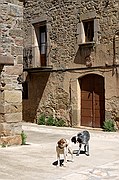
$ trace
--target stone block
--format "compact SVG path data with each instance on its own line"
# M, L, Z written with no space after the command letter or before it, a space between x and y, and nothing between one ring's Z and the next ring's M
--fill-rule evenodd
M5 90L4 93L4 101L7 103L17 103L15 102L20 103L22 103L22 92L18 90L19 91L15 90L17 91L12 90L14 91L9 91Z
M2 137L0 139L0 144L3 144L7 146L8 145L21 145L22 143L21 135L16 135L12 136Z
M23 48L19 46L20 47L11 46L11 54L17 56L18 55L22 55L23 53Z
M0 55L0 64L9 65L13 65L14 63L13 57L11 56L6 56Z
M20 113L15 113L5 114L5 122L10 123L21 122L22 120L22 112Z
M17 64L23 64L23 56L18 56L17 59Z
M0 113L0 122L4 122L4 114Z
M105 120L110 120L111 119L112 115L111 111L105 111Z
M11 75L18 75L22 74L23 70L23 65L22 64L18 64L20 65L10 66L8 68L8 66L4 68L6 74Z
M9 10L8 14L13 17L22 17L23 15L23 11L21 6L17 6L13 4L10 4Z
M15 30L11 29L9 33L10 33L10 36L14 37L12 38L21 37L23 36L23 32L19 29L13 29ZM17 39L18 39L19 38L17 38ZM16 40L16 39L15 38L15 40Z
M1 136L5 136L16 135L21 134L22 128L22 127L21 123L7 123L3 122L5 123L0 123L0 134Z
M7 104L5 105L4 106L4 113L13 113L22 112L22 104L15 103L12 105L13 104L9 105Z
M80 20L82 21L83 20L94 19L96 16L96 12L95 11L91 11L80 15Z
M19 123L15 123L13 127L13 130L14 134L21 134L22 129L22 125L21 122Z
M31 24L34 24L45 21L49 18L45 15L41 15L41 16L34 19L33 18L31 22L33 23Z
M11 128L9 124L4 123L0 123L0 136L7 136L13 134L11 132Z
M119 119L119 112L118 110L116 117Z
M2 105L0 105L0 114L3 113L4 113L4 106Z
M18 46L22 46L23 44L23 39L21 38L16 38L15 40L15 44Z
M13 90L13 85L9 83L11 82L9 81L7 82L10 84L6 84L6 87L5 85L4 90L9 90L9 91ZM6 81L6 80L5 79L5 81Z
M77 126L77 113L78 115L77 109L73 109L72 112L72 126L75 127Z
M22 26L23 28L23 21L22 17L17 19L16 20L16 24L14 24L14 29L21 29ZM23 31L22 30L22 32L23 32ZM21 36L21 35L20 34L20 36Z

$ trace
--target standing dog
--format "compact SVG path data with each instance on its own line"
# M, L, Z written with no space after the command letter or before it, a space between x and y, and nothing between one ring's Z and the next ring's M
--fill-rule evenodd
M56 149L57 154L58 166L60 166L60 154L63 154L64 156L64 161L63 165L66 166L67 160L68 151L71 155L71 161L73 161L73 152L69 142L69 140L63 138L61 139L57 142Z
M89 156L89 145L90 135L88 131L84 131L82 132L77 134L77 136L73 136L71 139L71 141L75 143L75 144L78 143L79 143L79 149L77 153L77 156L79 156L82 144L84 144L84 150L86 155Z

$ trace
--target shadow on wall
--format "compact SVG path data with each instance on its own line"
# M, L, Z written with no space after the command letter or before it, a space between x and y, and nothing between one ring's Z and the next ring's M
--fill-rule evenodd
M1 74L1 73L3 69L4 65L0 64L0 76Z
M91 52L93 51L92 47L88 46L81 45L83 46L79 46L79 47L76 54L74 61L74 63L79 64L86 65L87 62L91 56Z
M28 97L27 99L23 99L22 103L23 113L23 120L27 122L32 122L33 124L36 120L36 116L38 107L44 92L44 90L46 86L50 73L48 72L42 72L40 73L41 72L37 73L28 74L26 81L28 82Z

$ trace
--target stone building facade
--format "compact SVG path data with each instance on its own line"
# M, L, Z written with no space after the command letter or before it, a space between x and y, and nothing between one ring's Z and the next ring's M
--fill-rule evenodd
M0 36L1 34L0 43L0 144L12 145L13 144L21 144L21 135L22 128L21 124L22 118L22 84L20 84L19 78L23 71L23 33L22 29L23 19L23 3L18 1L19 0L1 0L0 3L0 10L1 14L0 21Z
M43 113L47 115L53 115L56 117L65 119L68 125L73 126L85 126L99 128L103 126L104 119L115 119L118 117L119 105L119 12L119 4L118 0L113 1L109 0L94 0L90 1L84 0L25 0L24 3L24 72L26 80L23 85L23 120L31 122L36 122L38 117Z

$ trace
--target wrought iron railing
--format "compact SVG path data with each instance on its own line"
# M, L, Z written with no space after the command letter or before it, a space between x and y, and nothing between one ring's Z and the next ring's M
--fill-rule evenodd
M23 69L26 70L30 70L28 69L36 70L34 69L38 70L39 67L39 70L45 70L43 69L47 70L52 69L52 67L50 64L49 66L48 57L49 56L47 52L46 54L47 50L47 47L45 47L45 51L43 51L42 55L40 52L40 47L38 46L33 46L31 47L25 47L23 50Z
M23 51L23 68L28 68L33 67L33 51L32 47L26 47L28 48L24 48Z
M47 64L46 59L47 61L46 54L46 48L41 55L40 51L40 47L38 46L34 46L32 47L25 47L23 51L23 67L24 69L28 68L32 68L41 67L41 66L43 67L47 66Z

